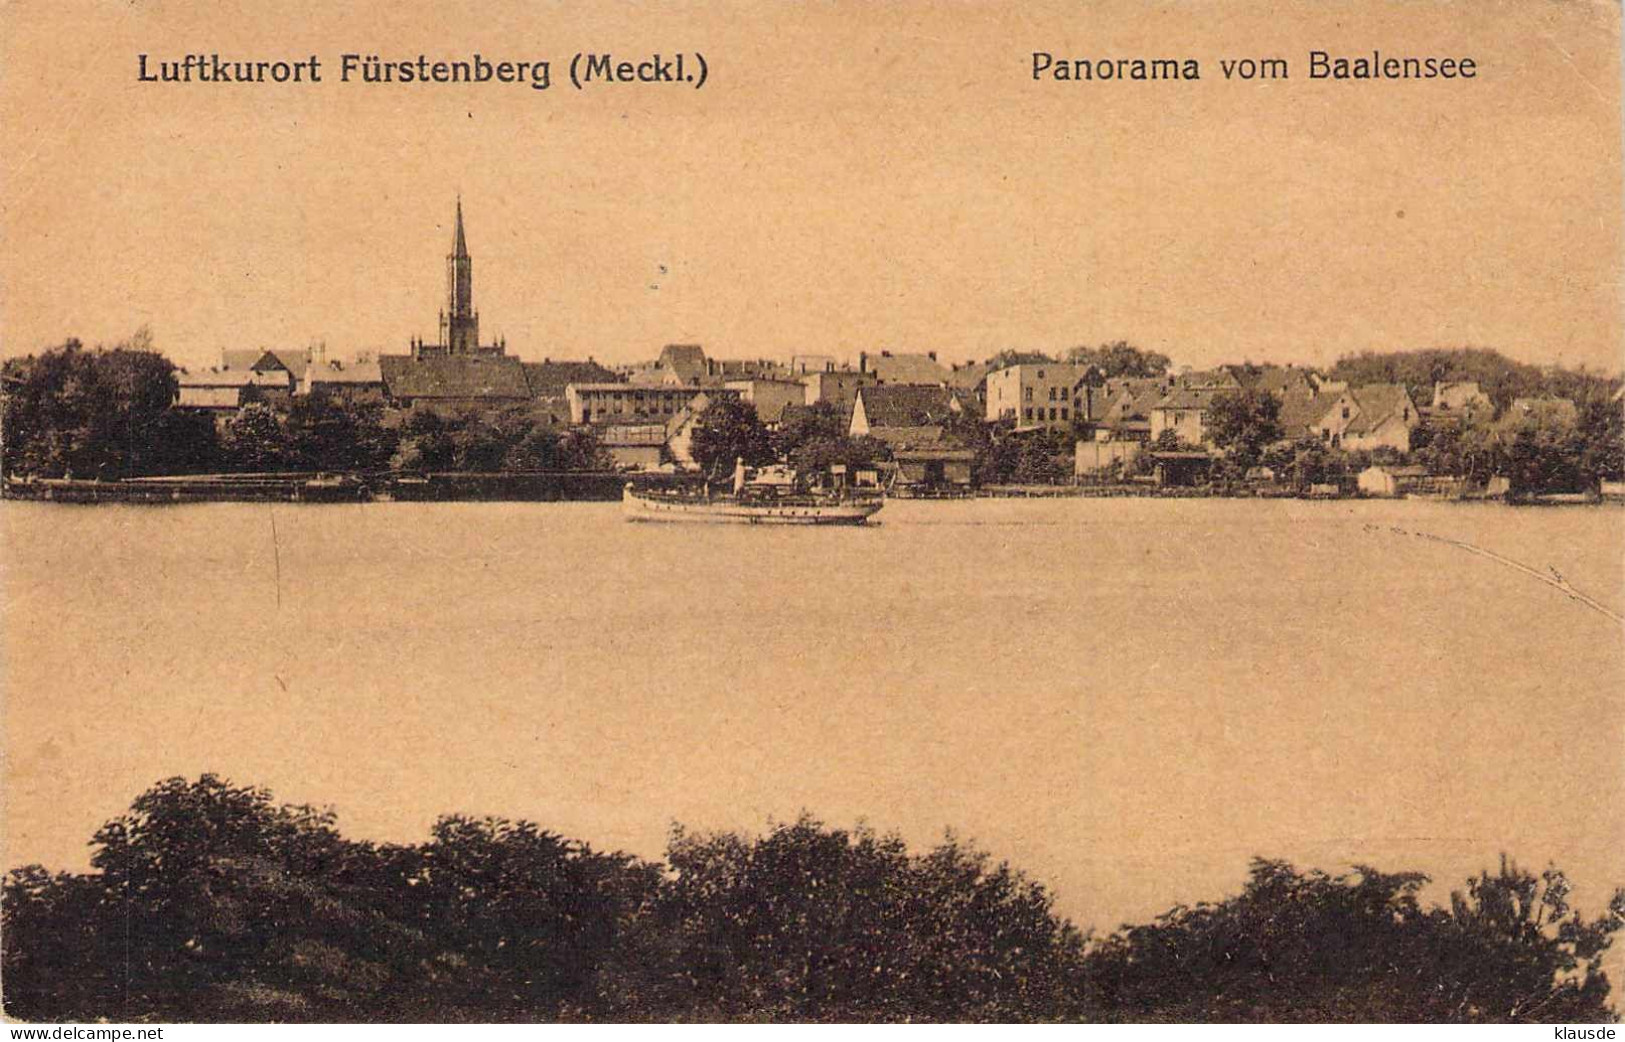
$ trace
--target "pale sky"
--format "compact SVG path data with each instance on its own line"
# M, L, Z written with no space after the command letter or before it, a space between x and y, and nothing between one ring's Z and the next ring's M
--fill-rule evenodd
M183 365L211 364L223 346L403 350L410 336L434 337L455 196L464 200L482 330L525 358L592 356L609 364L654 356L665 342L698 342L721 358L925 349L957 361L1011 347L1050 350L1123 338L1196 366L1247 359L1327 364L1346 351L1484 345L1526 361L1621 368L1620 8L1606 3L1205 3L778 5L457 3L217 5L14 0L3 7L1 351L19 355L74 337L104 343L149 323L160 348ZM342 53L552 61L553 87L336 83ZM172 60L198 50L235 58L321 58L327 82L312 86L137 83L137 54ZM576 51L704 53L711 74L705 89L639 84L573 90L565 68ZM1306 79L1308 50L1474 57L1480 75L1469 81L1326 83ZM1197 57L1200 83L1034 83L1032 51L1082 57ZM1225 82L1221 57L1287 57L1289 82Z

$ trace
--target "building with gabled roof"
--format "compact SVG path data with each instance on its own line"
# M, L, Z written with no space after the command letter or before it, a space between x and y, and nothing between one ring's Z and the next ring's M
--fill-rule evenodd
M1278 418L1283 440L1292 441L1318 436L1320 421L1338 400L1338 393L1321 393L1312 387L1307 389L1293 390L1280 396L1280 408Z
M1352 391L1358 410L1342 432L1342 447L1349 449L1370 450L1380 448L1391 448L1401 452L1410 452L1412 433L1420 422L1419 413L1406 388L1400 383L1362 385Z
M1284 399L1288 394L1307 392L1314 388L1312 374L1307 370L1291 365L1282 366L1268 365L1246 375L1240 380L1245 388L1270 394L1279 399Z
M377 360L345 362L321 359L309 364L299 385L299 392L303 394L321 394L351 402L380 401L386 397L381 364Z
M934 351L922 353L893 353L887 349L875 354L860 351L859 362L859 371L874 374L877 384L936 386L948 386L952 371L939 363Z
M918 385L877 385L859 389L855 398L848 433L853 437L867 436L882 428L943 425L967 413L966 401L948 388Z
M253 401L262 401L272 404L287 404L293 391L292 375L282 367L263 370L249 369L212 369L196 371L181 370L175 374L177 389L174 404L177 409L213 413L230 413Z
M533 397L546 397L563 396L571 383L582 384L609 383L618 382L617 374L589 358L585 361L557 361L545 358L542 362L521 362L527 386Z
M1207 417L1213 398L1234 388L1221 385L1207 385L1193 386L1181 385L1175 387L1157 401L1150 409L1150 438L1152 442L1158 441L1164 431L1173 431L1181 443L1198 446L1208 443Z
M710 375L708 361L702 346L695 344L667 344L662 351L655 370L661 374L661 382L697 387L703 384Z

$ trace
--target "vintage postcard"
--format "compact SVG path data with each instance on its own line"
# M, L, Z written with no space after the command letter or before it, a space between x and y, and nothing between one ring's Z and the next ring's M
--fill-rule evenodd
M1543 1023L1588 1039L1625 1010L1625 358L1622 354L1621 6L1601 0L1222 0L697 2L8 0L0 5L0 552L4 734L0 1003L13 1024L677 1022Z

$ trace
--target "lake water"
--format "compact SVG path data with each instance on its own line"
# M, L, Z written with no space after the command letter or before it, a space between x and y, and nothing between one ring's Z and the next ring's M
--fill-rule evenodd
M1431 872L1452 885L1506 851L1537 867L1553 860L1569 871L1590 911L1625 877L1625 671L1620 625L1517 570L1409 532L1457 538L1568 579L1618 613L1625 511L1421 503L1128 500L893 502L867 530L625 525L611 504L206 505L160 508L0 504L5 551L5 863L84 867L90 833L157 778L210 771L269 787L283 800L332 804L350 835L420 841L437 813L458 811L529 818L600 846L659 856L670 825L759 828L807 810L833 824L866 821L926 845L949 827L1054 887L1062 911L1097 928L1234 890L1255 853L1340 870L1355 861Z

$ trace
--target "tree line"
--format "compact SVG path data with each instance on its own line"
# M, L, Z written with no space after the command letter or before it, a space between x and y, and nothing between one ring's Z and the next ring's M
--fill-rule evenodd
M1594 491L1601 481L1625 478L1625 408L1612 398L1613 386L1599 380L1576 386L1573 413L1555 408L1534 410L1527 415L1438 427L1423 425L1414 429L1409 453L1395 449L1345 450L1311 437L1288 439L1279 419L1281 403L1275 395L1254 389L1216 393L1211 401L1206 427L1213 444L1226 452L1216 467L1215 479L1238 481L1254 466L1264 466L1298 484L1348 483L1368 465L1410 463L1425 466L1432 475L1464 479L1480 487L1493 477L1505 477L1513 494Z
M4 384L0 425L5 435L0 463L6 475L113 479L162 475L296 471L442 470L483 472L608 469L612 461L589 431L560 429L522 405L445 415L430 411L395 412L379 402L353 401L319 394L295 396L278 406L249 391L249 400L218 425L212 416L175 408L177 386L174 365L151 348L150 337L144 332L110 349L87 350L75 340L32 357L8 359L0 371Z
M1507 861L1471 880L1443 907L1420 902L1425 876L1363 867L1339 876L1256 859L1242 892L1092 937L1056 913L1047 888L950 835L929 851L913 852L896 836L830 827L806 816L758 835L673 831L662 863L598 850L525 821L443 816L422 844L380 844L344 838L331 811L277 803L269 792L209 776L161 781L94 835L91 872L54 874L30 865L6 876L0 938L6 1012L22 1020L215 1021L1198 1021L1613 1022L1601 957L1625 921L1625 890L1590 920L1569 905L1569 881L1553 867L1537 876Z

